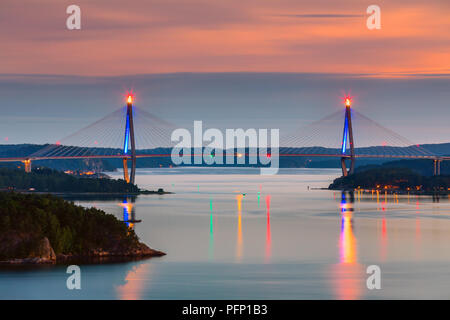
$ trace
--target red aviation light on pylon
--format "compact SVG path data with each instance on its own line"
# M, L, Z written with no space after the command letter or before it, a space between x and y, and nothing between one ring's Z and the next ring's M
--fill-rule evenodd
M133 102L133 98L131 94L130 93L127 97L127 103L131 104Z
M352 103L352 101L351 97L348 97L348 96L344 98L344 102L346 107L350 107Z

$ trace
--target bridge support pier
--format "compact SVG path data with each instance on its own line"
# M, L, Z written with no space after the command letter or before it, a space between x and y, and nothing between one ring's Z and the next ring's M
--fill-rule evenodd
M438 159L434 159L434 176L437 176L441 174L441 164L442 160Z
M26 173L30 173L31 171L31 160L29 159L27 159L21 162L25 163L24 164L24 168Z
M354 157L350 157L350 167L348 170L346 164L347 157L342 157L341 159L341 163L342 173L344 177L354 173L355 163L355 159Z
M130 183L130 181L128 169L128 162L127 158L123 158L123 172L124 180L128 183Z

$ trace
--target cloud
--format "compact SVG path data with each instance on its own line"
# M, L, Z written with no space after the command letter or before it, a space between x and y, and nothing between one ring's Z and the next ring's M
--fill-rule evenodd
M272 15L275 17L299 18L321 18L319 19L328 18L333 18L331 19L338 18L358 18L366 16L362 14L344 14L326 13L322 13L320 14L286 14Z
M248 1L234 0L221 1L199 0L100 1L82 0L76 2L82 9L82 30L70 31L65 29L66 2L57 0L35 1L2 0L0 15L0 30L9 30L1 33L0 70L4 73L23 73L97 75L111 75L186 72L330 72L367 73L410 72L414 70L448 70L447 53L450 49L450 22L446 2L438 0L420 1L394 0L382 6L382 30L368 31L364 17L366 7L357 0L340 1L330 0L305 1L295 0L252 0Z

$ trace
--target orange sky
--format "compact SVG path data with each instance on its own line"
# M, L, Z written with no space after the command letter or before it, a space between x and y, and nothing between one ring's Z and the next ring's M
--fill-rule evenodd
M22 73L96 75L112 75L183 72L319 72L387 74L406 73L450 73L450 0L401 0L375 1L347 0L343 1L329 0L304 1L298 0L138 0L78 0L74 1L52 0L2 0L0 7L0 73ZM70 31L65 28L66 6L76 3L82 9L82 30ZM366 28L366 7L371 4L378 4L381 8L382 29L371 31Z

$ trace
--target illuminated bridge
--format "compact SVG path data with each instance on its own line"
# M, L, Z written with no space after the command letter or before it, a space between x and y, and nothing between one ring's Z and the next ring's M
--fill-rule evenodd
M136 162L138 158L163 157L171 157L169 150L175 146L171 139L171 134L177 127L133 105L133 95L128 95L125 107L117 110L103 118L69 136L53 144L48 145L30 155L21 157L8 157L0 158L0 162L23 162L26 171L30 173L32 161L45 160L86 159L109 159L113 158L122 159L124 172L124 179L134 184L136 172ZM279 157L308 157L339 158L344 176L354 172L356 159L360 158L411 159L428 159L434 167L434 174L439 176L441 161L450 160L450 156L441 156L433 153L373 121L351 108L352 101L350 97L344 98L345 110L336 112L309 125L302 127L288 135L280 135ZM235 153L237 158L251 156L251 152ZM154 153L159 148L166 152L160 153ZM194 152L189 156L203 156ZM266 151L266 156L271 157L270 151Z

